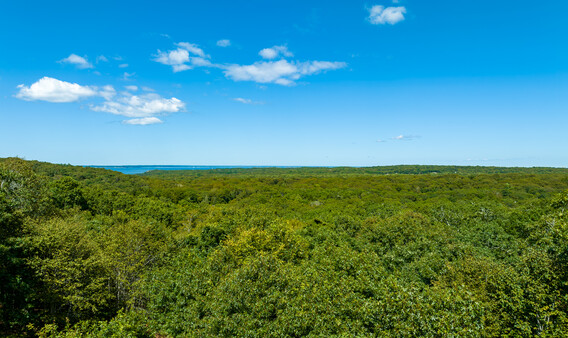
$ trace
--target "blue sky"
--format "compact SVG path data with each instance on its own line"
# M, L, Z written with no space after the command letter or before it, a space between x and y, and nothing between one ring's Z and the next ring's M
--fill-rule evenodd
M270 165L336 165L363 166L401 164L439 164L568 167L568 1L546 1L391 1L141 1L53 2L20 0L3 2L0 14L0 107L0 157L14 156L58 163L111 165L118 164Z

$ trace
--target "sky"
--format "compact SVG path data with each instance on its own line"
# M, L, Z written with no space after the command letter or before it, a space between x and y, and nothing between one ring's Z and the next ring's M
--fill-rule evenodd
M1 1L0 24L0 157L18 156L26 159L80 165L255 165L294 166L361 166L417 164L568 167L568 1L478 0L274 1L94 1Z

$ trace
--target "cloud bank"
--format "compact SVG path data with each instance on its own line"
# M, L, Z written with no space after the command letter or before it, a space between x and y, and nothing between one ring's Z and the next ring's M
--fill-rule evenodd
M93 86L85 86L48 77L44 77L29 86L21 85L17 87L19 90L15 97L28 101L44 101L58 103L67 103L89 98L94 99L98 98L104 101L101 103L90 103L89 108L94 111L103 112L133 118L123 122L127 124L144 125L162 123L162 121L155 116L169 114L179 112L185 110L185 103L174 97L167 99L155 93L149 92L139 95L135 95L130 92L139 90L137 86L126 86L127 91L117 92L114 87L109 85L101 87Z

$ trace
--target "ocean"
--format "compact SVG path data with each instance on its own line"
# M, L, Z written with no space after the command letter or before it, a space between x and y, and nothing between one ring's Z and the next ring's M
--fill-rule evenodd
M106 169L120 172L126 174L139 174L147 172L153 170L199 170L222 169L247 168L298 168L293 166L213 166L191 165L132 165L112 166L96 165L92 165L88 167L98 168L102 168Z

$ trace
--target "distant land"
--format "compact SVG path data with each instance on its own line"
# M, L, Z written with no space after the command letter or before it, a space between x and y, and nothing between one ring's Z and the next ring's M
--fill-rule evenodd
M431 165L399 165L362 167L340 166L258 166L252 165L248 166L232 165L88 165L84 167L105 169L131 175L137 174L168 175L164 171L176 176L178 171L186 171L184 175L203 175L194 171L210 171L217 174L232 175L252 174L259 175L332 175L340 174L347 175L368 175L401 174L492 174L514 173L535 174L551 173L568 174L568 168L548 167L511 167L477 166Z

